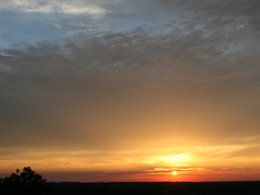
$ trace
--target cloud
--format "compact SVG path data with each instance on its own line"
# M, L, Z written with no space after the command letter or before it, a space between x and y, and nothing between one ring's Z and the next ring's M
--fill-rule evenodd
M12 73L15 72L15 68L14 70L11 66L4 64L0 64L0 72L8 73Z
M60 23L54 26L54 24L52 27L57 30L66 31L92 31L97 29L98 27L96 23L86 20L79 21L73 22L72 21L70 22L67 20L62 20Z
M178 173L185 172L193 172L201 170L201 168L187 167L179 166L181 167L159 167L155 168L152 170L147 170L147 172L158 173L171 173L173 171L177 171Z
M245 58L241 57L229 62L230 56L223 56L224 51L220 50L217 45L230 44L218 36L206 37L199 31L191 32L185 35L172 33L160 35L150 35L141 28L137 28L132 31L123 33L107 33L102 36L89 39L84 34L76 40L72 39L67 39L61 44L49 41L44 41L33 44L21 44L12 49L2 49L1 61L15 70L11 75L2 73L1 78L1 104L3 108L0 112L2 120L2 128L7 137L2 137L1 145L8 145L8 137L10 133L22 131L26 134L33 131L32 137L37 136L35 142L27 142L28 146L38 143L41 147L48 138L54 146L60 147L67 141L72 143L77 142L79 148L84 147L97 148L110 147L116 137L112 138L111 132L117 135L128 135L141 144L142 140L157 137L165 137L155 130L164 127L164 133L178 137L182 137L182 133L176 130L180 128L187 133L187 137L194 137L193 133L197 130L204 133L198 137L215 135L215 142L220 137L233 135L234 131L239 136L249 133L254 134L258 132L257 106L257 102L250 102L259 95L254 85L258 78L255 64L258 58ZM20 134L15 137L17 145L23 141ZM131 129L142 129L142 136L138 138L138 132ZM186 117L191 123L183 123ZM58 136L62 137L61 141L55 140ZM49 132L56 135L49 138ZM145 134L150 131L149 136L145 138ZM97 119L104 122L96 123ZM130 141L125 146L130 147ZM17 121L15 125L10 121ZM120 143L126 141L118 139ZM242 131L247 127L247 132ZM99 137L99 141L93 141ZM142 108L138 113L135 111Z
M193 11L199 14L203 14L204 13L212 16L214 15L221 16L225 15L226 16L259 16L259 1L255 0L237 0L235 4L232 0L222 0L215 2L217 1L211 0L207 1L203 0L192 1L188 0L186 1L178 0L174 1L166 0L156 2L159 4L170 9L174 9L174 6L179 6L191 11Z
M9 0L11 1L3 0L5 1L1 2L0 9L5 10L10 10L27 13L34 13L53 14L58 13L74 15L78 15L85 14L96 17L105 15L108 11L102 5L102 1L72 1L74 2L68 1L62 1L62 2L54 0L55 1L49 0L45 1L27 0Z

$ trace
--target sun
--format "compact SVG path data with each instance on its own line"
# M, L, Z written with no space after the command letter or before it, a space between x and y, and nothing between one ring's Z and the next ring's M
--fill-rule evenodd
M172 171L172 175L177 175L177 171Z

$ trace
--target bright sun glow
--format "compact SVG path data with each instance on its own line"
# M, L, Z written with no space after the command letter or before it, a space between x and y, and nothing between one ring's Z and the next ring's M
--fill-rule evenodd
M187 154L183 153L185 154L181 154L169 156L162 157L164 158L160 159L170 163L175 162L175 163L180 162L187 161L191 160L191 156L188 154Z
M177 171L172 171L172 175L177 175Z
M192 160L192 156L191 158L190 154L185 153L181 154L168 156L158 156L154 157L154 159L146 162L150 163L154 163L158 162L163 163L161 162L166 163L170 163L168 164L176 163L180 163L187 162Z

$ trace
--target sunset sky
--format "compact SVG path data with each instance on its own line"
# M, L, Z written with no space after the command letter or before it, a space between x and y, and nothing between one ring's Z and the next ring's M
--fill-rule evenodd
M18 168L29 166L49 181L78 181L82 182L135 181L219 181L242 180L260 180L260 0L254 0L72 0L0 0L0 177L5 177Z

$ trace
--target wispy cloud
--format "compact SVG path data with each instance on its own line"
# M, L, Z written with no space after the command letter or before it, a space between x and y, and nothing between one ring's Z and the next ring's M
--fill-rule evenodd
M11 73L16 72L14 71L17 71L10 66L5 64L1 64L0 62L0 72Z
M32 13L54 14L58 13L65 14L78 15L85 14L90 15L96 17L105 15L109 10L102 6L102 1L90 1L92 0L86 1L68 1L48 0L44 1L28 0L11 0L9 1L5 0L1 2L0 9L15 11L19 12Z

